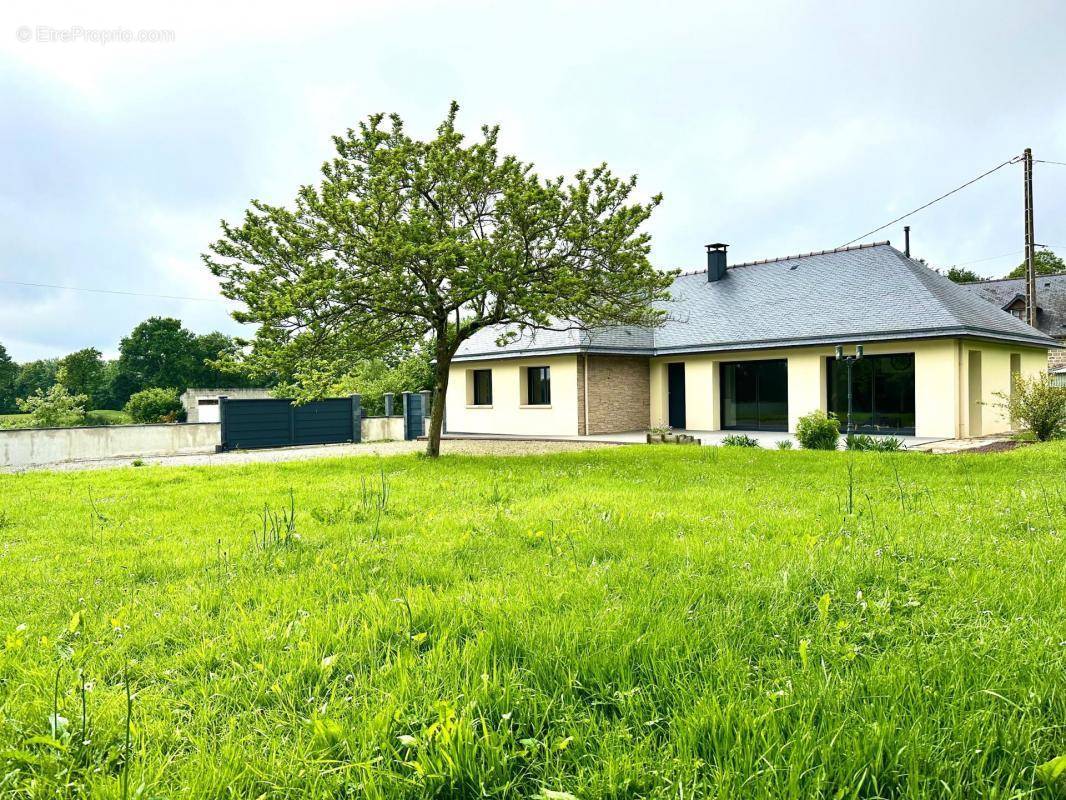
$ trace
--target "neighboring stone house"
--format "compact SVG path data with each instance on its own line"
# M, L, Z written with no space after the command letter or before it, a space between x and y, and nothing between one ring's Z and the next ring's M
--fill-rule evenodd
M189 388L182 394L181 401L186 413L186 421L190 423L199 422L220 422L219 396L223 396L233 399L261 399L273 397L269 389L255 388L199 389Z
M1058 340L1061 345L1066 348L1066 274L1036 276L1037 315L1036 327L1041 331ZM999 279L962 284L966 288L1021 320L1027 321L1025 279ZM1066 366L1066 349L1052 349L1049 353L1049 370L1054 371Z
M853 420L860 431L940 438L966 437L1009 430L1010 422L993 398L1008 391L1015 374L1042 374L1056 341L884 243L728 266L725 245L708 245L707 269L677 276L662 307L669 320L659 329L613 328L588 331L572 326L525 335L500 347L501 328L482 329L459 348L452 365L446 400L446 431L453 433L547 436L567 436L634 431L661 426L692 430L794 431L799 418L815 410L847 415L847 365L834 357L837 345L851 354L860 343L866 352L853 368Z

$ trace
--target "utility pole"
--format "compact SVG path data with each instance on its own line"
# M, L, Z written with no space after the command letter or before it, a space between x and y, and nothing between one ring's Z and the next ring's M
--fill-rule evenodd
M1037 310L1035 264L1035 252L1033 210L1032 172L1033 162L1031 148L1026 148L1023 155L1024 169L1025 239L1026 279L1026 298L1027 320L1031 326L1036 327L1037 321Z

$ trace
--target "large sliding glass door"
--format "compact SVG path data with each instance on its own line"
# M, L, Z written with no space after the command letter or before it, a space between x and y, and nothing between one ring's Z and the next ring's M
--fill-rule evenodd
M788 422L788 394L787 359L720 363L721 405L721 425L722 429L745 430L787 431Z
M915 368L914 353L893 355L866 356L852 364L852 417L854 430L858 432L906 435L915 435ZM847 418L847 365L830 357L828 361L828 410L837 416L844 430Z

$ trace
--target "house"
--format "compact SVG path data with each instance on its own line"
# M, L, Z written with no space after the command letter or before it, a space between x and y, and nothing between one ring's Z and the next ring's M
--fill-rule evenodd
M259 388L206 389L198 388L189 388L181 396L181 402L186 413L186 421L190 423L205 422L220 422L220 416L219 397L224 396L231 399L263 399L273 397L271 390Z
M1057 340L1062 348L1066 348L1066 274L1038 275L1036 281L1037 311L1036 328ZM1026 282L1024 278L979 281L962 285L979 296L1021 320L1027 321L1026 298ZM1066 349L1054 349L1049 352L1049 370L1053 372L1066 366Z
M850 355L861 343L865 356L853 365L853 421L863 431L943 438L965 437L1007 430L1011 423L995 404L997 392L1009 392L1013 375L1042 373L1056 341L883 242L728 266L726 245L707 245L707 269L678 275L662 308L670 315L663 327L540 331L499 347L500 329L484 329L461 345L451 368L446 405L446 431L453 433L559 436L612 433L662 426L692 430L794 431L799 417L818 409L844 416L847 408L847 365L833 357L838 344Z

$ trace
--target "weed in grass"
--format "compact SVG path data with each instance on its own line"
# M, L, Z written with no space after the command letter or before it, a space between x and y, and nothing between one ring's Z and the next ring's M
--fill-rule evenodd
M261 529L258 537L255 541L258 549L264 551L275 549L287 549L296 545L302 539L296 529L296 515L294 491L290 486L289 493L289 509L283 509L279 512L271 509L268 504L264 504L261 523Z
M88 488L88 494L90 506L90 518L91 526L94 530L97 527L106 527L110 522L110 518L104 515L98 508L91 485Z

